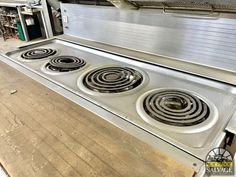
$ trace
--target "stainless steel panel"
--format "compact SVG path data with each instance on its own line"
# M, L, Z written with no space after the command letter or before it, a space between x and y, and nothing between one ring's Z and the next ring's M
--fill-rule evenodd
M115 54L120 56L124 56L139 61L151 63L151 64L168 68L185 72L207 78L215 80L233 85L236 85L236 81L235 72L233 72L212 67L196 64L181 60L178 60L174 58L168 58L150 54L145 53L127 49L113 46L102 43L87 40L73 36L63 35L57 37L57 38L71 42L73 42L80 45L85 46L99 50Z
M114 7L99 7L70 4L61 4L63 16L67 17L67 21L63 23L65 34L79 37L98 42L151 54L172 58L198 64L205 65L235 72L236 68L236 21L233 14L226 19L223 14L216 18L211 19L205 18L185 18L172 14L165 14L157 10L148 10L142 9L137 11L133 10L127 10L125 11L119 10Z

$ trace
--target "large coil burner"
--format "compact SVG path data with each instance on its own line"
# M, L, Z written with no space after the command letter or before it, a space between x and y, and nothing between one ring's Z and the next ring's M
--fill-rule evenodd
M158 91L151 93L145 98L143 103L143 107L146 113L151 117L156 120L166 124L178 126L190 126L198 124L204 121L209 117L210 111L208 105L203 101L197 97L184 92L173 90L167 90L165 91Z
M45 66L46 70L56 72L67 72L76 70L81 68L85 66L86 64L85 60L82 59L77 57L71 56L59 56L51 59Z
M141 73L132 68L126 67L106 67L104 68L96 69L89 72L84 76L83 80L83 84L86 88L95 92L104 93L118 93L128 91L133 89L137 87L142 83L143 79L143 77Z
M30 50L29 50L25 52L22 55L21 53L21 58L27 60L34 60L46 58L54 55L58 52L57 51L53 49L47 48L38 48Z
M170 130L175 131L175 126L177 132L179 127L183 127L182 129L186 131L194 131L194 129L185 129L188 127L194 126L198 126L202 130L210 127L216 122L217 118L216 113L217 111L214 105L213 106L210 102L206 102L202 99L194 94L191 93L184 90L166 89L157 89L146 93L138 99L137 110L141 117L147 122L154 125L154 124L160 128L162 127L158 123L158 122L164 125L171 126ZM167 130L169 128L163 128Z

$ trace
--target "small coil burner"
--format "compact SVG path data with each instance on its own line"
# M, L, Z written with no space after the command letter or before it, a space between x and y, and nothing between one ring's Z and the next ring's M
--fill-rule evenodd
M142 83L143 79L143 78L142 74L135 70L131 68L127 67L106 67L104 68L96 69L89 72L84 76L83 81L82 81L84 86L90 90L101 93L118 93L128 91L133 89L137 87Z
M138 112L144 120L151 124L154 123L159 122L163 124L177 127L181 127L185 128L191 126L195 126L201 123L206 122L210 123L214 123L217 117L213 116L216 109L213 110L214 106L207 103L197 96L194 95L183 90L161 89L157 89L144 94L138 102L137 109ZM204 125L201 125L203 130ZM211 117L210 114L211 110L212 112ZM206 126L209 128L210 125Z
M48 48L39 48L35 49L29 50L25 52L21 55L21 58L28 60L34 60L46 58L50 56L52 56L56 54L57 52L56 50Z
M51 59L45 66L46 69L50 71L57 72L67 72L76 70L81 68L85 66L86 64L85 60L72 56L59 56Z

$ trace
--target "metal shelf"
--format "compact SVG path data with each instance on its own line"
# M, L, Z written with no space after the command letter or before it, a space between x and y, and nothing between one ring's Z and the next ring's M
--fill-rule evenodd
M14 25L16 25L16 21L18 18L19 17L17 13L8 13L9 8L6 12L1 12L0 15L1 27L3 31L3 34L4 40L11 38L18 38L18 28Z
M18 15L10 15L0 14L0 16L7 17L18 18Z
M17 29L17 27L8 25L2 25L5 27L14 28L12 29Z

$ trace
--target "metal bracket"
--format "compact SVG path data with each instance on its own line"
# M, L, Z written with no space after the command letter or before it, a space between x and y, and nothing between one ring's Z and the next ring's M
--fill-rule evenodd
M172 7L167 6L165 3L162 3L162 5L163 13L170 14L175 17L186 18L204 19L210 19L215 20L219 18L220 14L219 12L215 12L214 7L213 5L211 8L211 9L203 11L186 9L175 9Z

